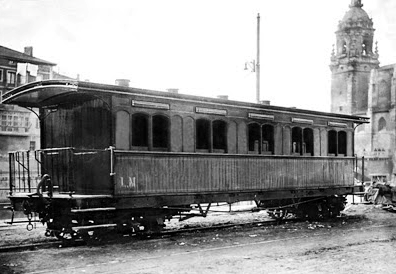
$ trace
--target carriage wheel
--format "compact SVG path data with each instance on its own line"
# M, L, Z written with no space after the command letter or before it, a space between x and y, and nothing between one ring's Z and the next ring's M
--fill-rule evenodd
M287 210L285 209L276 209L272 211L270 211L268 212L271 218L273 218L279 221L283 219L287 214Z

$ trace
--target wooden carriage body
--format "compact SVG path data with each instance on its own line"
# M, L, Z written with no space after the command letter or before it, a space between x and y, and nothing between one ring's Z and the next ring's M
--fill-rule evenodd
M29 84L15 89L3 97L4 102L38 110L41 124L41 149L36 157L41 165L41 174L50 174L54 190L53 197L91 197L105 195L116 199L116 207L124 209L186 205L195 203L228 202L257 199L266 200L338 195L344 195L354 192L354 176L355 162L353 146L354 130L357 125L369 121L361 117L211 98L76 81L60 81L51 80ZM13 176L10 187L11 197L17 197L22 191L18 187L17 176ZM16 167L10 159L10 173L16 175ZM35 183L31 181L28 189L33 192Z

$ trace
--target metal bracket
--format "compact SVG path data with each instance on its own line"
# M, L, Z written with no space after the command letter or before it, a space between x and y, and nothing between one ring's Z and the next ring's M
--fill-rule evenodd
M114 153L115 147L113 146L111 146L107 149L110 150L110 176L113 176L117 174L114 171Z
M198 204L198 207L200 212L203 217L206 217L211 205L211 203L209 203L205 211L202 209L201 204Z
M11 226L14 222L15 211L13 206L7 206L3 208L6 209L10 209L12 212L11 220L10 222L6 222L4 223L11 224Z

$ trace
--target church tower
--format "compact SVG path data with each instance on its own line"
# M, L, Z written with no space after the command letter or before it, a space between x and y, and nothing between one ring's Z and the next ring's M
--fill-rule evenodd
M332 73L331 86L331 112L358 115L365 115L368 107L368 95L370 76L370 71L375 68L379 68L378 53L377 47L373 50L374 29L372 20L362 8L361 0L352 0L348 10L345 14L341 21L339 21L338 28L336 32L336 44L332 51L330 68Z

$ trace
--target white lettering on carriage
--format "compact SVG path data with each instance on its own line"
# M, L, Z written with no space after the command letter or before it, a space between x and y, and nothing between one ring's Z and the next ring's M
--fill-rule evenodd
M129 177L129 187L132 188L136 188L136 179L134 176L133 178Z
M124 183L124 178L122 177L120 177L120 187L123 188L132 188L132 189L136 188L136 177L128 177L128 182L126 183Z

